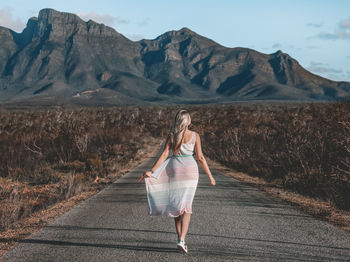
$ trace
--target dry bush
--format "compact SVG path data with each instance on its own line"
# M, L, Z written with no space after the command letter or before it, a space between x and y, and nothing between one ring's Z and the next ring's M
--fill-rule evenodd
M298 104L268 105L264 104L236 106L210 107L202 108L197 114L200 120L194 123L202 136L204 152L214 159L228 166L280 185L287 189L309 196L332 202L339 209L350 210L350 103L321 103L319 104Z
M41 189L40 194L27 194L22 186L17 191L1 188L0 228L4 230L17 220L37 210L95 187L100 188L98 184L94 183L96 177L106 177L110 171L116 173L132 160L140 149L142 141L149 136L164 135L160 130L154 131L159 125L159 121L153 116L154 108L115 108L102 109L97 108L69 109L52 108L44 109L16 110L1 110L0 115L0 177L14 184L26 185L26 190L32 192Z
M165 107L158 106L140 107L86 108L69 109L5 110L0 111L0 178L9 179L15 183L26 184L27 191L40 193L23 193L24 189L18 193L2 188L1 194L0 225L2 229L7 228L14 221L39 209L67 198L95 186L94 182L96 177L106 177L109 172L117 172L140 152L141 141L145 141L150 137L161 137L165 139L173 121L176 112L184 107L190 112L192 119L191 129L201 134L203 153L228 166L272 182L299 193L329 201L339 208L350 211L350 103L291 104L259 104L206 105L186 106L181 105ZM22 201L23 196L29 197Z

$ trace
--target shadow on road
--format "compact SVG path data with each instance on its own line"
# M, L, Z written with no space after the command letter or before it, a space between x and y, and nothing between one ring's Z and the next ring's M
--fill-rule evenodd
M308 247L324 248L338 250L350 250L350 248L330 246L320 245L315 245L311 244L294 242L284 241L277 241L265 239L258 239L237 237L220 235L212 234L208 234L190 233L189 231L188 235L196 236L214 238L216 239L221 238L231 240L241 240L255 242L262 242L266 244L272 244L277 243L279 244L290 245ZM136 232L150 233L154 233L169 234L174 235L173 231L154 230L142 229L120 228L114 228L92 227L71 226L65 225L66 226L61 226L48 225L46 228L59 231L66 230L70 230L74 231L78 230L101 231ZM77 244L79 245L80 243L71 242L63 241L56 241L59 243L70 243L73 245ZM34 239L24 240L19 242L31 243L31 241L37 241ZM9 240L0 239L0 242ZM38 243L41 241L47 241L45 240L40 240ZM138 246L135 247L139 250ZM52 240L46 240L50 242ZM87 244L90 245L95 245L93 244ZM106 245L107 248L109 245Z
M129 245L113 244L109 244L87 243L83 243L67 241L46 240L32 239L27 239L20 242L24 243L41 244L48 245L69 246L77 246L90 247L109 248L113 248L129 250L140 251L146 251L167 252L174 252L178 253L178 249L174 248L165 248L159 247L143 246Z

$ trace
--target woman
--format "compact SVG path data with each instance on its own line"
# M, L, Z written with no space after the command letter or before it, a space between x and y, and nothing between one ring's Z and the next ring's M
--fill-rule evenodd
M187 245L185 245L185 238L189 227L192 210L192 203L198 183L198 166L194 158L194 151L198 161L210 180L210 183L213 187L216 183L209 169L202 152L200 138L197 132L188 130L188 126L192 123L189 113L185 110L181 110L176 114L173 126L170 131L163 151L159 158L152 168L144 173L149 207L149 214L152 216L158 216L162 215L172 217L174 217L176 230L178 237L177 247L182 251L187 252ZM170 151L172 151L172 157L168 158Z

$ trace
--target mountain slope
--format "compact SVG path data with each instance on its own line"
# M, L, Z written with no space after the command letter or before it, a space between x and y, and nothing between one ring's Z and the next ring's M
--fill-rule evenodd
M281 51L269 55L245 48L227 48L186 28L176 31L167 32L152 40L131 41L110 27L95 22L91 20L85 22L76 15L49 9L42 9L37 17L29 19L26 27L21 34L0 26L0 102L38 101L91 104L184 103L201 103L242 100L338 100L347 98L350 93L350 83L331 81L313 74L301 67L297 61Z

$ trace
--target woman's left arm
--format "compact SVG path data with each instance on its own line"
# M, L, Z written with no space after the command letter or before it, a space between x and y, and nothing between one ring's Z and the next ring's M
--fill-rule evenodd
M170 151L170 146L171 142L170 140L170 136L168 136L165 146L162 153L155 164L153 166L151 169L153 172L156 171L159 166L166 160L169 155ZM146 171L143 175L146 177L148 177L152 176L152 173L150 171Z

